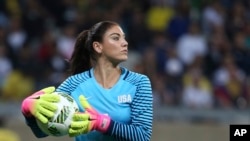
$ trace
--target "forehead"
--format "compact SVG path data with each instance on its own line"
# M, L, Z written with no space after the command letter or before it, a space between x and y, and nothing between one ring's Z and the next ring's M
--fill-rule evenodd
M114 33L121 34L119 35L124 35L124 33L121 27L117 25L113 25L115 26L111 26L106 32L105 35L108 36Z

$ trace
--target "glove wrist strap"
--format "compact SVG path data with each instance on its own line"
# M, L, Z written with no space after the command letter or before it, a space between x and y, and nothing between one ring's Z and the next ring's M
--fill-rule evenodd
M21 110L24 116L27 117L32 117L31 111L30 110L32 106L33 101L32 103L33 100L28 98L27 98L22 102Z
M110 125L111 120L109 116L107 115L105 115L101 114L100 116L99 114L98 122L96 128L96 130L101 131L99 132L105 133L108 129Z

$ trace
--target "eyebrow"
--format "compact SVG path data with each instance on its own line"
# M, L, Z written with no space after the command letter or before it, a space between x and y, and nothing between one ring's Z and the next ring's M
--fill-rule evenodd
M113 35L122 36L118 33L112 33L108 36L111 36ZM125 34L122 35L125 37Z

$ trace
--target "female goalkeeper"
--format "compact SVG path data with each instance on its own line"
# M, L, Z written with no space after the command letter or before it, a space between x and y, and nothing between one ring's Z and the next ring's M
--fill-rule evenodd
M69 131L69 136L74 137L76 141L148 141L151 139L152 131L153 110L152 103L152 93L150 81L147 76L129 70L123 67L118 64L128 59L128 44L125 38L125 34L121 28L117 23L110 21L103 21L96 24L91 28L80 33L77 38L72 56L69 61L70 65L70 76L55 90L68 93L76 100L81 111L74 114ZM36 118L44 123L48 122L48 118L52 117L56 108L54 104L59 98L53 94L55 88L51 87L39 91L23 100L22 107L22 112L26 119L27 123L31 128L34 134L39 138L47 136L38 127L34 119Z

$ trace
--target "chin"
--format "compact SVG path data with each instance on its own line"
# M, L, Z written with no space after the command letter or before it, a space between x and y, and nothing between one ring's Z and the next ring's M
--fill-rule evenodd
M127 55L126 57L124 57L120 60L125 61L128 59Z
M123 62L127 60L129 58L127 57L123 57L125 58L121 58L120 57L119 62Z

